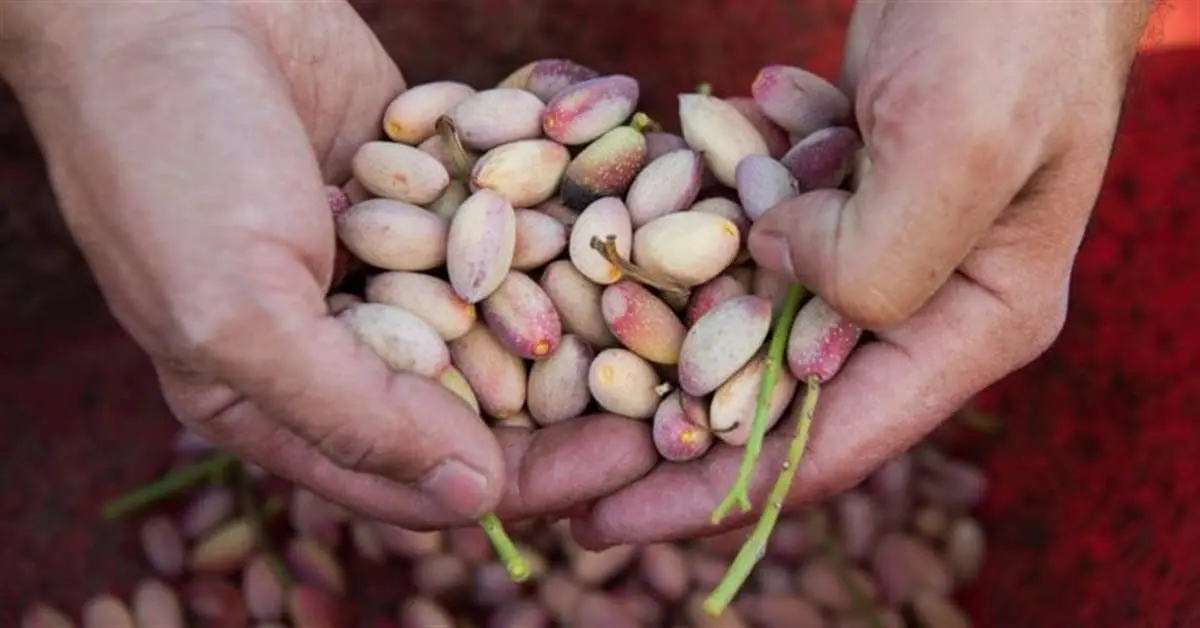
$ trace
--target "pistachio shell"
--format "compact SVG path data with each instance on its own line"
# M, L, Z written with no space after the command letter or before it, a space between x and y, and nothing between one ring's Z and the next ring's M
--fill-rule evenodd
M371 348L390 369L397 372L410 372L429 377L435 377L450 364L450 359L446 344L436 330L418 316L402 308L378 303L362 303L344 311L336 317L362 342Z
M798 189L801 193L817 189L835 188L841 185L853 166L855 157L862 145L859 135L851 128L838 126L822 129L811 134L791 148L780 160L785 165L796 180Z
M591 400L587 379L589 369L594 353L585 341L574 335L567 334L563 336L556 350L546 358L535 362L531 367L527 387L527 404L529 412L539 425L549 425L581 415Z
M607 261L603 254L593 248L591 242L594 236L603 241L614 235L617 252L624 257L629 256L632 244L632 229L630 216L625 205L620 199L613 197L605 197L594 202L584 209L572 229L569 240L568 249L569 258L578 270L590 280L598 284L605 285L614 283L622 277L620 270Z
M743 210L751 221L757 221L770 209L781 202L799 195L798 184L785 165L768 156L752 155L742 160L735 172L739 197Z
M158 515L150 518L143 522L140 531L140 537L143 553L153 569L158 573L165 576L176 576L183 570L186 551L182 534L172 521L166 516Z
M449 221L418 206L394 200L381 198L364 201L354 205L336 217L337 233L342 244L356 257L373 266L388 270L424 271L442 265L446 260L446 242L449 226Z
M481 409L478 400L465 376L460 370L453 366L449 366L439 374L438 378L440 383L446 388L453 392L471 407L476 413L480 413Z
M639 99L639 86L637 80L627 75L612 75L599 77L573 84L560 92L547 103L542 120L542 128L546 136L559 142L571 146L589 143L621 124L633 114Z
M381 197L418 205L424 205L436 199L449 183L449 173L434 157L412 146L384 141L370 141L363 144L354 155L351 164L355 178L371 193Z
M820 382L828 381L839 371L861 336L862 329L843 318L819 297L814 297L803 305L797 315L789 334L787 353L787 367L795 378L802 380L814 375Z
M451 614L436 601L430 598L421 596L408 597L401 606L399 613L399 620L400 628L456 628L457 624Z
M731 97L724 100L732 105L750 121L762 136L767 146L771 157L779 159L791 146L787 132L781 128L768 118L753 98L745 97Z
M651 364L629 350L614 348L602 351L595 357L589 369L588 382L592 396L606 411L636 419L650 419L655 412L660 401L657 388L661 381Z
M690 147L704 155L708 167L722 184L731 187L736 187L735 168L742 159L752 154L768 155L769 151L764 139L751 122L732 105L718 98L700 94L680 94L679 99L679 114L684 137Z
M697 202L691 207L690 211L713 214L723 217L733 222L738 229L740 242L744 252L752 223L740 204L733 200L719 196L715 196ZM735 263L742 263L749 260L735 259Z
M534 60L527 63L519 67L504 78L496 87L501 88L505 88L524 89L527 84L530 75L534 67L539 61Z
M490 189L504 197L516 208L526 208L542 203L554 195L571 159L568 150L558 142L542 139L526 139L500 145L485 153L471 170L471 189Z
M684 323L689 328L693 326L698 319L722 302L736 297L745 295L749 292L744 285L728 273L724 273L707 282L702 284L692 291L685 314Z
M341 188L337 186L327 185L325 187L327 199L331 214L335 216L343 212L353 204L348 194Z
M132 611L138 626L146 628L187 628L181 601L177 593L163 581L155 579L145 579L138 582L132 594Z
M535 95L544 102L548 102L567 88L584 81L599 77L599 72L568 59L544 59L533 63L522 87Z
M290 570L300 582L307 583L330 593L340 595L344 593L346 586L345 577L340 564L330 549L311 537L300 536L292 538L285 550L285 556Z
M786 131L803 137L820 129L847 121L851 114L850 102L844 93L830 82L812 73L799 68L777 65L770 65L761 69L752 83L751 90L754 99L765 115Z
M534 209L551 217L557 220L569 229L575 224L581 211L572 209L563 204L558 198L552 198L537 205Z
M569 260L558 260L548 265L543 271L539 283L552 302L559 315L564 331L578 336L597 350L616 346L618 342L609 329L604 319L601 304L602 287L585 277Z
M536 282L520 271L510 271L504 280L482 303L483 319L499 341L509 352L526 359L540 359L552 354L561 339L561 322L551 300Z
M448 115L453 121L462 142L467 148L484 151L515 141L536 138L541 134L542 115L546 108L544 103L528 91L511 88L494 88L478 92L457 104Z
M110 594L104 594L89 599L85 604L82 610L82 628L135 628L136 624L132 613L126 604L118 598Z
M626 204L631 216L632 223L635 228L663 215L679 211L691 206L699 192L703 165L701 155L690 149L684 148L666 153L649 162L637 175L626 194Z
M515 247L516 231L516 219L513 207L505 198L490 190L483 189L476 192L464 202L451 221L447 238L447 275L456 293L468 303L478 303L494 291L506 277L510 269Z
M294 628L338 628L345 625L343 613L334 596L320 588L304 584L300 584L290 589L288 596L288 614Z
M255 529L246 518L238 518L223 525L202 539L192 548L189 560L191 571L221 574L231 572L241 567L253 551L256 541Z
M342 533L343 512L338 506L309 490L297 486L293 487L288 516L293 530L300 535L312 537L331 546L335 546L340 542Z
M197 618L201 626L213 626L228 627L248 625L248 611L238 589L223 580L211 576L190 580L183 590L184 603L189 613Z
M609 328L623 345L646 360L659 364L675 364L679 359L679 352L687 332L670 307L646 288L631 280L623 280L604 288L601 299L602 313Z
M740 234L736 225L726 218L702 212L690 211L665 215L648 223L637 230L633 238L633 262L652 272L663 274L689 287L699 285L713 279L733 262L739 252Z
M676 150L689 148L686 141L680 136L673 133L658 131L646 131L644 135L647 145L647 160L652 161L665 154Z
M560 195L562 202L570 208L582 210L599 198L607 196L621 196L627 191L634 178L646 162L646 147L644 137L640 131L628 126L620 126L609 131L590 144L571 161L564 174Z
M722 384L713 395L709 412L711 428L722 441L734 446L744 445L749 435L757 405L757 399L766 365L765 351L760 354ZM768 407L767 422L768 430L777 423L787 408L797 387L797 381L782 367Z
M758 296L746 295L724 301L702 317L689 329L681 346L678 375L681 389L690 395L700 397L713 392L751 360L762 346L770 331L772 320L770 302Z
M489 415L498 419L510 417L520 411L525 404L526 396L526 371L524 363L519 357L507 351L485 324L477 323L467 334L450 343L450 351L454 363L461 371L475 393L481 408Z
M512 268L518 270L527 271L544 266L556 258L567 248L568 229L556 218L537 210L519 209L516 213L516 238Z
M21 618L20 628L75 628L75 624L66 613L43 602L36 602L27 607Z
M713 442L712 433L703 426L693 423L685 412L679 391L674 391L660 401L653 418L652 435L655 446L660 455L667 460L677 462L692 460L704 454L711 446Z
M359 296L348 293L333 293L326 297L326 302L327 310L330 315L335 316L352 306L362 303L364 302Z
M236 505L233 493L230 489L223 487L215 487L207 489L193 497L181 516L181 530L186 538L191 539L199 537L230 518L234 512Z
M270 561L265 555L260 554L252 559L247 565L242 574L242 596L250 615L260 621L276 620L282 618L285 602L285 590Z
M389 305L403 309L420 318L435 330L443 340L449 341L462 336L472 327L477 318L476 306L464 301L447 281L428 274L401 271L382 272L369 278L364 291L368 302Z
M468 85L454 81L436 81L411 87L397 96L386 108L383 119L383 130L391 140L412 145L417 145L434 135L436 120L459 103L475 93L475 89Z

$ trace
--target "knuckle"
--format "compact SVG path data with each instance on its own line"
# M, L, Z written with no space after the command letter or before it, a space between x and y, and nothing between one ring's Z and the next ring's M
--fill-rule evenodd
M1041 356L1056 342L1064 328L1067 316L1068 295L1065 289L1046 292L1043 296L1028 299L1019 309L1014 310L1009 328L1015 342L1010 345L1018 348L1018 353L1015 357L1018 366L1023 366Z
M354 472L369 472L369 465L374 458L376 440L365 436L349 425L341 425L329 431L315 439L314 446L336 465L344 469Z

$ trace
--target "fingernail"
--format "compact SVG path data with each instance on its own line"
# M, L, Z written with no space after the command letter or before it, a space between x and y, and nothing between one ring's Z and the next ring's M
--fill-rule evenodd
M474 518L483 515L488 494L486 478L476 470L457 460L446 460L427 473L419 484L419 489L430 499L453 513L466 517Z
M774 271L785 274L790 277L795 278L795 272L791 255L790 244L782 233L771 231L762 232L752 232L748 245L755 260L758 264Z

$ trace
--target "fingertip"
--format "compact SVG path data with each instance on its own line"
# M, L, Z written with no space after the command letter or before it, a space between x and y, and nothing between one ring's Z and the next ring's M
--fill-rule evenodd
M846 191L822 189L810 192L778 204L770 209L752 226L747 243L752 256L758 264L819 291L831 284L838 251L837 242L842 211L850 196Z

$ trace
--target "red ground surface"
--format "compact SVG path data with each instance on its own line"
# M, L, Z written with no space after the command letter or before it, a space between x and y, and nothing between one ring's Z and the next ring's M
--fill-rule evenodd
M1193 327L1200 313L1200 48L1176 47L1145 55L1138 65L1119 139L1095 221L1078 261L1070 319L1060 340L1044 358L986 392L982 404L1006 417L1009 427L1001 437L974 448L994 479L983 514L992 536L984 575L968 599L979 627L1159 627L1200 625L1200 526L1193 523L1200 500L1200 337ZM36 594L76 609L85 596L110 588L123 592L142 573L132 529L97 522L99 501L155 475L166 461L164 445L175 430L145 359L106 315L57 219L35 148L10 102L0 104L0 301L0 419L4 428L0 442L0 565L0 626L12 625L15 611ZM673 94L707 80L724 93L745 92L756 69L768 61L801 64L829 77L837 68L848 3L739 0L736 11L718 0L664 3L492 0L485 2L357 2L413 82L448 76L488 84L532 57L568 55L605 71L630 71L651 87L646 98L660 118L673 109Z

